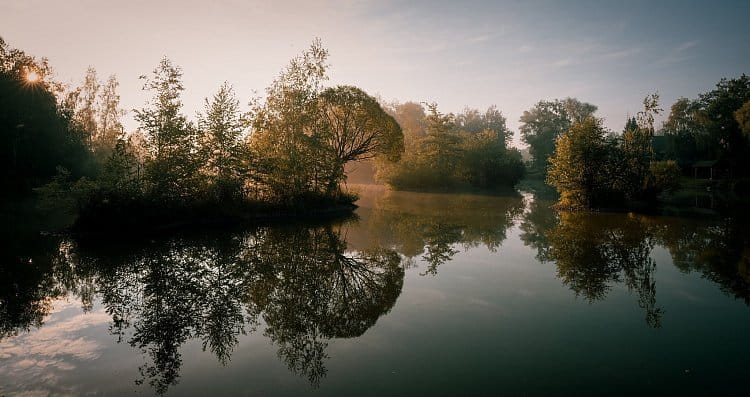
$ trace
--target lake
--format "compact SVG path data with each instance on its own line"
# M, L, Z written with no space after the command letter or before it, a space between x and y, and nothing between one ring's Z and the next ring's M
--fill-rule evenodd
M6 217L0 280L0 395L52 396L163 394L179 396L222 395L272 396L491 395L721 395L745 394L750 372L750 237L745 216L673 217L627 213L559 213L549 207L553 202L529 191L509 196L396 192L374 187L361 187L356 217L328 221L184 231L167 236L140 236L126 241L78 240L70 237L42 235L23 226L24 217Z

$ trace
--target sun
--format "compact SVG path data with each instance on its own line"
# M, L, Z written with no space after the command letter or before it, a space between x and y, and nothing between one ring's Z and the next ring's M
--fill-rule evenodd
M28 83L32 83L30 84L36 83L41 80L41 76L35 71L28 71L26 74L25 79Z

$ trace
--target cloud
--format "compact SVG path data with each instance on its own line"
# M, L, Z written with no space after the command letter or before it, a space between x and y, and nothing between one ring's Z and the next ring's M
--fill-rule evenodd
M565 59L560 59L554 62L554 66L559 67L565 67L571 65L573 62L574 61L570 58L563 58Z
M688 50L697 46L699 42L696 40L692 40L680 44L674 48L665 55L653 62L653 66L665 66L683 62L693 58L694 56L690 54Z
M464 41L468 44L473 44L486 42L490 40L495 35L487 34L482 34L484 35L480 35L469 37Z
M683 43L677 47L674 51L679 53L694 47L698 45L698 41L690 41Z
M4 364L0 368L0 376L5 379L12 379L13 383L4 386L21 389L25 395L33 392L25 389L31 385L40 388L48 388L47 395L51 389L56 389L63 373L77 369L77 362L94 360L100 357L100 344L82 335L82 331L88 328L108 323L111 318L103 311L84 314L77 314L64 319L58 319L60 308L70 306L63 300L53 302L57 312L49 317L42 328L3 341L0 347L0 357Z
M605 59L618 59L629 58L640 53L642 49L638 48L629 48L625 49L619 50L607 53L602 56Z

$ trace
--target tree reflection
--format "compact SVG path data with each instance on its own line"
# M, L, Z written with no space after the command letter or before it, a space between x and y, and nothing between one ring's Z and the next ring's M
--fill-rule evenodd
M670 253L676 267L685 272L697 272L707 279L717 283L724 292L750 305L750 236L747 232L747 227L750 223L746 214L733 214L733 216L725 217L717 221L705 222L693 222L687 223L675 221L654 227L655 234L659 241Z
M143 352L149 359L140 369L142 377L138 382L148 381L157 393L163 393L178 381L182 360L179 348L189 340L197 339L225 365L229 360L240 335L256 329L261 317L266 325L264 332L278 347L278 355L292 371L308 378L315 387L325 375L326 348L330 339L360 336L392 307L401 291L404 274L400 256L394 251L380 248L351 252L342 238L340 225L315 227L270 227L211 238L176 238L121 248L107 249L99 244L93 252L80 245L71 256L81 274L95 274L106 310L112 317L111 332Z
M519 196L491 196L418 193L408 193L393 191L387 191L377 197L374 202L364 204L372 206L372 211L362 219L368 230L367 242L391 247L403 254L410 261L417 256L428 266L422 274L436 275L440 265L450 261L460 248L468 249L482 245L495 253L507 237L507 230L523 211L523 199Z
M698 271L705 277L719 284L723 290L750 303L750 246L742 225L748 224L740 215L717 220L698 220L629 214L582 213L558 212L551 209L547 201L533 200L523 218L520 227L522 241L537 251L537 260L556 263L559 278L578 295L592 301L604 299L615 283L621 283L638 296L638 305L645 310L647 325L660 328L663 311L657 304L654 274L657 265L651 254L656 244L667 248L675 265L683 271Z
M560 223L547 233L549 241L549 256L557 263L558 277L576 293L591 301L604 299L614 283L621 282L638 295L638 305L646 311L646 321L650 327L660 327L663 310L656 305L656 293L653 275L657 265L651 257L654 242L646 224L637 216L622 216L618 214L599 214L562 212L560 216Z
M380 248L346 253L346 244L341 238L341 231L330 227L306 229L266 229L262 237L256 240L253 252L258 254L251 259L257 272L253 295L254 312L261 313L267 326L265 332L279 347L279 355L293 372L306 376L316 386L325 374L324 361L327 357L325 351L328 339L360 336L376 322L379 317L390 310L401 292L404 274L400 256L394 251Z

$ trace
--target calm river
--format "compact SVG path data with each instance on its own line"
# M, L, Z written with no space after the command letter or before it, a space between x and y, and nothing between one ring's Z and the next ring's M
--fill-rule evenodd
M506 395L727 395L747 393L750 366L750 232L737 217L684 218L618 213L559 213L549 208L551 203L526 192L511 197L397 192L362 187L357 219L292 225L200 231L107 244L24 232L15 217L6 222L0 269L0 396L167 395L327 396Z

